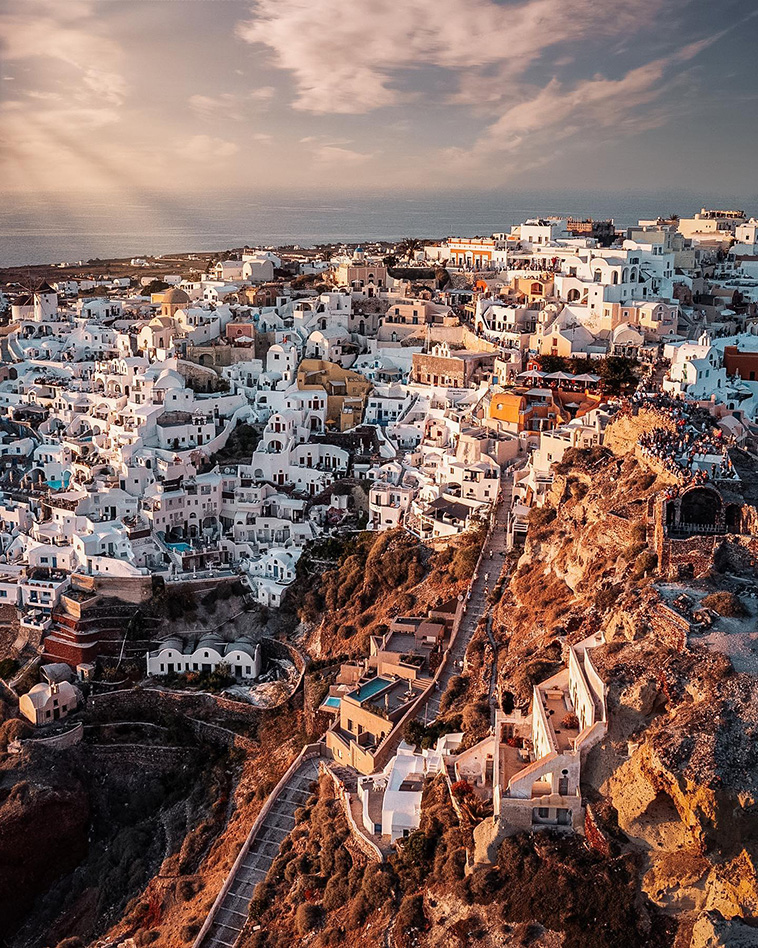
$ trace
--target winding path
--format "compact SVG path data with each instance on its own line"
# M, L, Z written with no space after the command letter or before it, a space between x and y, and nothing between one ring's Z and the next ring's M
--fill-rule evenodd
M438 686L420 711L418 718L428 724L435 720L439 712L441 699L454 675L461 674L467 649L481 617L488 612L487 596L494 588L503 569L507 547L507 521L512 499L513 478L510 472L502 481L502 498L496 509L493 526L485 542L479 567L470 588L470 597L456 637L438 681Z

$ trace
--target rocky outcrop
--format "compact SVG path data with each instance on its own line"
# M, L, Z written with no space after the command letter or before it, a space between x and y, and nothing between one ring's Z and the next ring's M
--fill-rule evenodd
M692 937L690 948L754 948L758 943L758 929L751 927L740 921L721 917L718 912L711 911L704 913L698 917L693 928Z
M10 785L4 780L0 786L0 902L3 907L0 913L0 937L9 935L33 905L37 896L42 895L54 881L74 868L87 853L90 809L86 788L77 780L67 780L65 786L58 785L52 772L50 781L21 780Z

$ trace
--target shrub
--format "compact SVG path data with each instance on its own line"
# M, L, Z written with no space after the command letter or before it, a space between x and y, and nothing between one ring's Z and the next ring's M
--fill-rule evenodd
M361 891L365 898L370 910L381 909L392 900L393 885L390 873L372 864L367 870L364 876Z
M638 555L634 562L632 574L634 579L642 579L646 573L650 574L656 569L658 562L657 554L651 551L647 550Z
M368 905L364 895L360 892L350 903L348 911L348 929L355 930L361 927L370 913Z
M597 593L595 599L595 604L598 609L605 610L613 606L617 602L622 588L616 584L601 588Z
M532 507L529 512L528 517L529 526L538 532L544 529L556 519L557 515L557 511L552 507Z
M10 742L16 739L23 739L31 737L33 733L33 728L31 724L24 719L16 718L11 718L0 725L0 749L5 750Z
M422 895L405 895L402 901L398 912L396 925L400 935L400 944L410 944L415 934L423 930L426 926L426 919L424 914L423 899Z
M298 906L295 916L295 922L299 936L304 936L314 929L319 923L321 919L321 912L318 907L310 903L305 902Z
M726 591L718 591L703 598L701 605L718 613L720 616L732 618L740 618L747 615L747 611L738 596L732 592Z
M183 925L180 931L180 935L185 942L192 942L197 935L201 927L201 923L198 921L192 921Z
M328 912L338 909L345 905L348 899L348 888L346 880L344 876L332 876L328 881L325 888L322 902L324 909Z
M440 714L446 714L456 704L466 691L468 683L468 679L464 676L458 675L453 675L450 680L447 688L441 699L440 706Z
M0 678L5 679L10 679L19 667L19 664L17 660L9 658L0 659Z

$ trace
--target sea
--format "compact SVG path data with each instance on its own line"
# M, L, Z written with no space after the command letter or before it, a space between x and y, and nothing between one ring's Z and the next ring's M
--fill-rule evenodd
M758 214L758 194L680 191L517 190L459 191L440 189L428 192L369 191L323 192L202 191L185 194L166 192L113 197L84 194L48 195L4 195L0 201L0 267L58 263L200 251L220 251L242 246L277 246L295 244L305 248L321 243L485 235L506 231L528 217L558 215L614 219L619 227L661 215L691 216L703 206L744 209L749 216Z

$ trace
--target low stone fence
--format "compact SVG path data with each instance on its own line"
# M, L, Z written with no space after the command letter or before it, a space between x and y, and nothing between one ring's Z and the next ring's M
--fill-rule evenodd
M106 717L110 714L127 719L144 715L155 718L168 710L174 710L190 718L202 721L217 716L219 708L224 711L227 718L241 724L248 724L260 719L261 711L249 704L205 693L182 692L143 688L134 688L92 696L89 700L88 709L95 714L100 714Z
M44 749L55 750L63 750L79 744L82 740L84 732L83 723L78 723L76 726L62 733L48 737L32 738L12 741L8 748L10 753L19 753L25 748L33 745Z
M352 813L351 802L351 793L345 786L339 778L323 760L319 766L320 773L328 775L332 780L336 793L342 804L354 842L365 856L370 860L376 862L384 862L384 855L380 848L366 836L356 822Z
M658 638L667 645L682 653L687 647L691 626L688 620L664 603L658 603L651 612L649 618L650 625Z
M185 718L192 730L200 739L232 749L238 748L250 752L258 749L258 744L254 741L219 725L189 717ZM86 725L85 729L93 730L124 727L135 727L158 730L164 733L168 730L165 726L147 721L133 721L118 720L114 721L105 721L90 725Z

